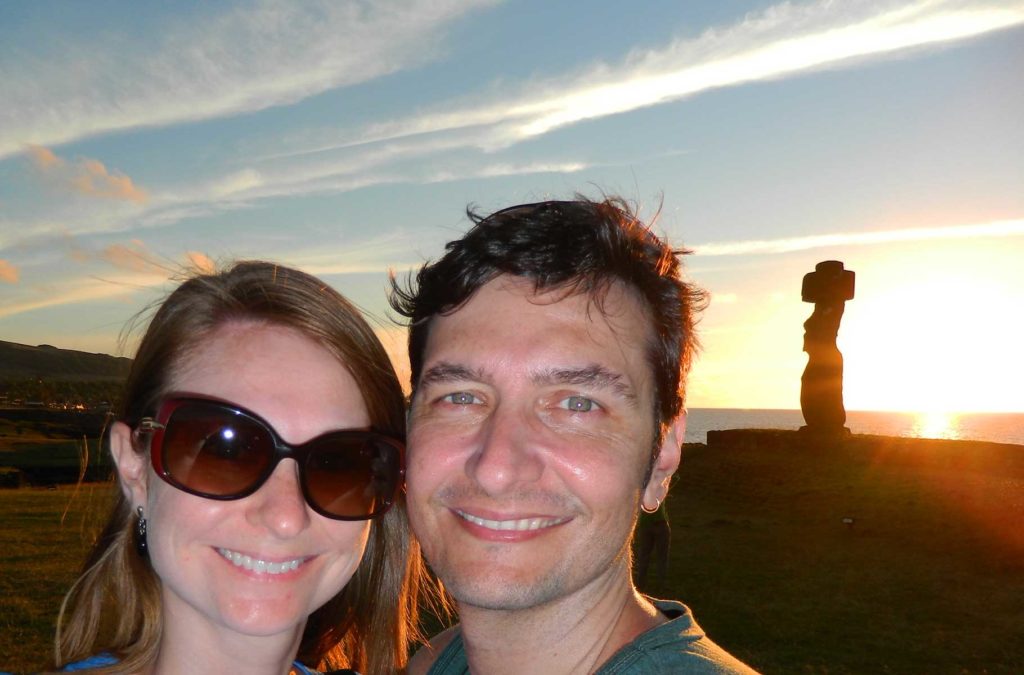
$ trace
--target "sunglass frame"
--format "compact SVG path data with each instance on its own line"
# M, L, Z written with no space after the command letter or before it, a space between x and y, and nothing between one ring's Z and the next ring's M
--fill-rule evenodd
M173 394L162 399L155 417L145 416L134 426L133 433L136 437L136 442L147 443L153 469L160 478L177 489L195 496L220 501L232 501L242 499L255 493L263 486L283 459L294 459L298 465L300 489L306 502L316 513L333 520L358 521L379 518L391 508L404 485L405 467L405 446L398 439L372 429L339 429L326 432L301 444L293 445L283 440L271 424L257 414L237 404L216 398L187 394ZM265 430L273 442L273 457L254 484L242 490L224 495L209 493L187 486L172 474L165 460L164 436L172 416L177 410L186 405L199 405L213 407L233 415L242 416ZM352 516L334 514L324 509L312 499L308 485L306 463L311 447L325 436L332 436L338 434L351 434L361 439L383 443L397 452L397 475L393 477L395 487L391 494L380 498L379 507L369 514Z

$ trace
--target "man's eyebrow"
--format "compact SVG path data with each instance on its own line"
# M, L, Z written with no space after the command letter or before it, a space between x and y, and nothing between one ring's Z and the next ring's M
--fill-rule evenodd
M553 368L542 371L533 376L532 380L537 384L559 384L580 386L580 385L611 390L634 405L637 400L637 394L632 386L623 380L622 375L597 364L587 366L578 368Z
M483 372L460 365L447 362L439 362L428 369L421 374L419 385L424 386L447 382L460 381L479 381L483 379Z

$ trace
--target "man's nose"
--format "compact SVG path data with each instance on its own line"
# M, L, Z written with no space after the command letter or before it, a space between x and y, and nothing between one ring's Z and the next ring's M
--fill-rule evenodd
M488 495L497 496L519 485L540 480L544 467L542 457L531 439L529 414L509 406L499 405L483 427L478 438L479 445L467 464L467 473Z
M291 459L282 459L265 483L249 498L253 500L248 516L253 524L261 525L276 536L283 539L292 537L303 531L310 524L310 513L299 483L297 463Z

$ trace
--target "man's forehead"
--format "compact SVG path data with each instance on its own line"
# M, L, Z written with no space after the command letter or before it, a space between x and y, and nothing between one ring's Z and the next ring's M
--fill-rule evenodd
M486 282L461 305L431 318L427 338L427 351L440 346L435 338L439 333L445 335L444 343L466 334L466 330L493 332L506 330L510 323L518 330L530 328L553 331L557 329L602 336L609 332L616 340L630 342L645 341L653 336L653 323L641 296L618 282L589 291L572 286L536 289L533 279L503 275Z
M477 301L483 296L488 299L494 298L496 294L506 294L536 306L570 305L583 309L579 316L580 323L614 319L619 316L636 312L641 314L646 328L653 331L653 322L647 302L636 289L622 281L611 279L594 284L587 284L580 280L571 280L562 284L540 288L536 279L502 273L483 284L462 305L434 317L432 321L457 315L468 307L477 308L482 303Z
M426 342L420 382L455 379L484 381L505 362L515 362L521 376L540 382L587 380L617 388L624 382L636 388L650 374L636 372L647 368L646 352L653 330L649 316L637 295L619 284L605 288L599 297L569 288L535 290L533 279L503 275L485 284L459 308L432 319Z

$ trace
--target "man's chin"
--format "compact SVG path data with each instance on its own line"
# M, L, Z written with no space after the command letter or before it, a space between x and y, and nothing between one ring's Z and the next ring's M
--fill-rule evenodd
M497 578L493 575L485 577L463 578L447 580L441 575L446 589L459 604L461 608L471 608L498 611L517 611L535 608L558 599L564 595L564 585L559 579L529 579Z

